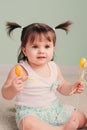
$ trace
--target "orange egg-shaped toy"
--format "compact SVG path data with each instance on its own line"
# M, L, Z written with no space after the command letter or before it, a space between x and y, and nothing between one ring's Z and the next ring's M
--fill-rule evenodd
M21 76L22 74L22 67L19 65L18 64L15 68L15 72L17 76Z
M81 58L80 61L80 68L84 69L85 63L86 63L86 59L85 58Z

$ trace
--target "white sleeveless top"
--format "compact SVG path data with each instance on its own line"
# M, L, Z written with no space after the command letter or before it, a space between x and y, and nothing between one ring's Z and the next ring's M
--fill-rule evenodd
M51 73L51 75L47 78L42 77L37 74L29 65L27 62L21 61L19 64L24 67L28 74L28 78L30 78L25 81L24 82L24 86L23 90L19 93L17 94L16 99L16 104L18 105L22 105L32 107L40 107L44 106L48 104L52 101L56 99L56 95L54 91L51 90L51 87L53 83L57 80L57 68L55 63L53 62L55 61L51 61L48 63Z

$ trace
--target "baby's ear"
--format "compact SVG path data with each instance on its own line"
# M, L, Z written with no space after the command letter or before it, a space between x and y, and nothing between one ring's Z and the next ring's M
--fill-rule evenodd
M26 48L25 47L21 47L23 48L21 49L24 55L26 56Z

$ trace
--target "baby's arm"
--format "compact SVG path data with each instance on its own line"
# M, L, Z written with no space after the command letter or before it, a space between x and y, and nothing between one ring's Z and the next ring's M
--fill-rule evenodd
M65 95L69 95L77 93L82 93L85 87L84 83L80 81L74 82L76 83L71 83L65 80L62 75L61 72L60 68L57 66L58 75L58 79L62 81L61 82L60 87L59 85L57 89L61 94Z
M2 93L3 97L9 100L14 98L18 92L20 92L23 88L23 83L22 76L18 77L16 76L15 71L15 67L13 68L12 69L9 73L6 81L2 87Z

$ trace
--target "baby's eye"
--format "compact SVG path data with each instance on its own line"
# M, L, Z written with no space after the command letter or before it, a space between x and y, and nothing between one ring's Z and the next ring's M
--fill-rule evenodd
M48 45L46 45L45 48L50 48L50 46Z
M32 48L39 48L37 47L39 46L36 45L32 46Z

